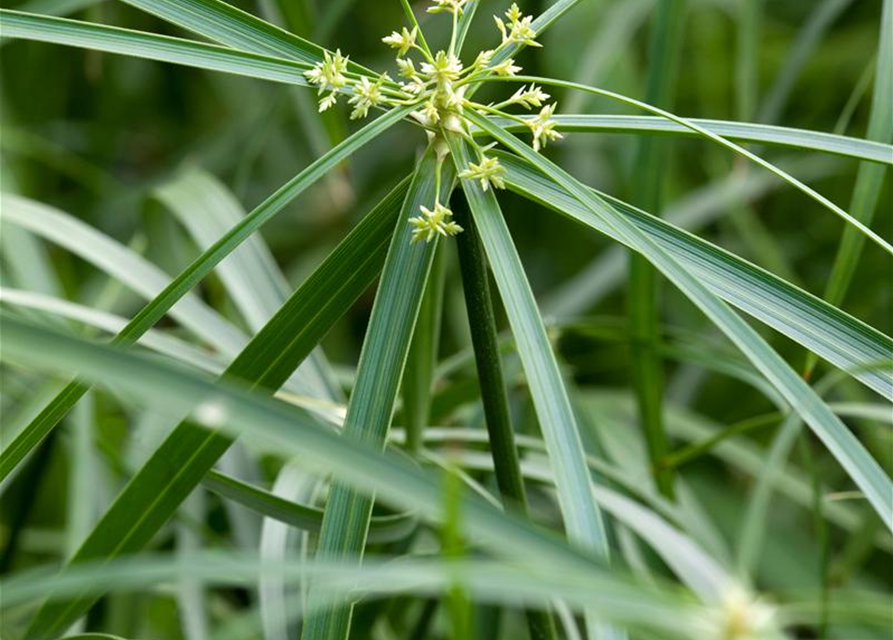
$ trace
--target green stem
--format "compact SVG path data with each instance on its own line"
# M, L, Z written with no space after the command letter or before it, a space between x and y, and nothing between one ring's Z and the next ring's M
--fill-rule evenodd
M454 217L465 231L456 237L466 305L486 422L498 488L505 505L525 516L529 515L527 499L517 451L501 364L495 316L489 284L486 261L476 226L468 211L465 198L458 195L453 200ZM527 615L531 639L553 640L558 638L553 616L548 611L528 610Z
M662 494L669 499L673 498L673 469L659 464L669 451L668 439L663 422L663 361L658 351L659 333L658 300L660 293L655 270L645 258L634 253L630 259L630 288L628 301L631 353L631 373L641 424L653 469L655 483ZM646 98L650 103L669 108L673 98L673 88L678 71L679 52L682 35L684 0L662 0L652 32L649 55L651 61ZM638 153L635 189L637 204L655 215L660 214L667 152L664 141L646 136L642 140Z
M675 469L688 463L710 452L719 444L729 438L776 425L779 421L784 419L785 415L779 412L773 412L766 414L752 417L733 424L709 437L679 449L669 454L657 463L661 469Z
M893 64L893 1L884 0L882 13L874 91L867 135L868 140L886 143L893 141ZM833 305L840 305L845 299L859 263L866 239L854 229L848 226L842 236L823 298ZM886 166L864 162L860 164L849 210L858 222L867 226L873 222L880 201L886 170ZM808 352L804 375L806 379L810 378L819 359L813 354Z
M417 30L419 42L421 43L425 55L432 59L432 54L419 23L409 3L409 0L401 0L404 11L413 27Z
M455 55L456 41L457 36L458 20L458 15L456 11L452 11L452 27L451 38L449 48L449 55L451 56Z

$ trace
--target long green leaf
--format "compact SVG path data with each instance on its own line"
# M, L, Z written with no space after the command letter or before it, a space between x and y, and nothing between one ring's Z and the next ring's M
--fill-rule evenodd
M663 217L674 225L694 234L723 218L727 211L729 202L751 204L782 188L782 184L769 174L749 171L730 174L720 179L714 180L681 196L665 209ZM543 307L546 313L558 317L571 317L585 313L623 284L628 253L624 247L617 246L601 253L544 298ZM812 155L794 161L798 174L811 181L838 174L840 170L832 158ZM781 166L792 166L786 161L779 161Z
M802 150L815 151L887 165L893 165L893 146L882 141L867 140L829 133L771 125L721 120L692 118L688 121L719 136L741 142L751 142ZM554 119L560 130L570 132L615 133L645 133L691 137L697 137L698 133L676 122L655 116L564 114L557 114ZM491 119L511 132L526 131L526 126L516 121L496 116Z
M217 267L217 273L253 333L259 331L285 302L289 293L289 286L262 237L257 234L247 240ZM157 197L174 213L203 251L209 249L219 238L245 218L246 213L233 194L212 175L197 169L185 172L156 190ZM296 384L289 387L297 393L330 400L342 400L340 390L331 381L333 375L321 349L317 349L299 368L294 378Z
M91 7L105 2L105 0L30 0L20 5L18 10L26 12L53 15L68 15Z
M590 492L590 477L575 416L545 329L520 260L492 190L484 191L478 181L465 179L461 182L478 229L514 334L555 475L558 496L568 538L574 543L608 560L608 540L600 512ZM472 159L465 142L460 138L449 136L450 149L458 171L466 171ZM595 617L587 616L590 633L595 632ZM611 629L603 637L622 637Z
M848 226L857 229L887 253L893 255L893 247L886 240L831 201L826 197L770 162L731 141L708 130L689 120L657 107L615 92L570 82L532 76L517 76L509 78L494 77L489 79L518 82L530 82L587 92L635 107L682 125L717 144L726 148L771 172L846 222Z
M232 477L212 470L205 477L202 481L203 486L225 498L235 501L261 514L275 519L300 529L312 532L320 532L324 511L318 508L305 505L285 499ZM373 543L391 542L405 538L417 527L417 519L411 513L371 517L368 542Z
M11 193L1 193L0 198L0 213L4 222L21 227L70 251L108 273L147 300L151 300L170 284L170 277L157 267L130 248L91 227L69 214L44 204ZM194 294L189 293L170 310L171 317L224 355L232 357L244 347L248 340L245 334L223 318Z
M402 409L407 448L410 453L417 454L421 449L424 431L430 419L431 393L440 342L446 274L446 253L442 251L436 254L425 289L401 384L401 393L403 401Z
M67 19L30 14L0 8L0 24L4 37L38 41L94 50L232 74L294 85L309 86L302 73L310 68L310 64L238 51L220 46L160 35Z
M885 0L883 7L877 69L868 133L869 139L888 144L893 140L893 25L893 2ZM844 299L856 270L864 245L864 238L853 229L848 228L842 237L828 281L824 297L830 304L839 305ZM867 225L873 220L879 202L887 167L862 163L859 168L850 206L855 218Z
M357 226L289 300L225 371L225 377L240 379L268 391L275 390L285 381L350 305L369 285L379 271L399 203L405 189L405 183L396 189ZM191 421L185 421L176 428L131 481L73 558L72 564L96 558L112 558L142 549L230 445L230 438L219 431L210 431ZM29 637L38 638L50 637L66 628L90 606L91 600L82 598L46 605L34 620ZM318 425L318 420L297 409L292 419Z
M220 0L120 0L128 4L208 39L238 50L274 57L300 61L311 65L323 60L324 49L317 45Z
M341 436L331 430L296 421L293 408L249 392L226 381L214 382L170 365L110 346L96 344L42 329L0 313L9 347L4 346L1 358L44 369L69 373L79 372L93 380L122 389L170 416L181 415L212 399L221 403L223 421L234 433L268 443L282 451L300 455L308 467L320 473L334 473L341 479L364 491L375 491L393 505L417 511L420 517L436 520L442 516L442 479L439 474L421 469L403 458ZM511 558L513 566L574 581L577 587L606 580L611 584L622 584L620 580L610 579L592 556L569 547L555 536L534 528L530 523L502 512L474 496L464 494L462 507L468 534L479 538L499 556ZM45 583L40 590L31 592L29 599L47 592ZM618 605L615 599L622 591L611 592L612 607ZM66 581L65 574L57 578L60 584Z
M588 209L590 214L584 221L595 228L606 225L614 230L622 241L643 254L695 304L742 352L779 391L822 441L860 489L887 527L893 530L893 483L860 442L818 396L767 343L762 337L668 252L617 211L605 200L600 198L561 169L535 152L515 137L490 123L481 114L471 113L467 116L496 139L557 183Z
M0 287L0 303L14 307L39 311L73 320L114 335L125 327L128 322L125 318L62 299L30 291ZM146 347L179 361L212 373L221 373L225 365L204 351L178 338L153 329L141 336L138 342Z
M216 42L243 51L281 59L295 60L313 65L323 60L325 48L220 0L121 0L131 5ZM378 77L378 74L350 60L347 67L351 72Z
M418 214L421 206L432 208L436 198L447 201L452 184L452 175L447 176L438 195L435 176L437 161L433 148L429 148L417 167L389 249L359 361L355 385L349 402L343 430L345 438L382 448L386 440L401 379L437 243L411 243L412 228L405 220ZM373 505L371 496L356 493L355 488L336 482L331 489L327 501L317 555L326 560L362 557ZM346 639L349 633L352 603L343 601L321 613L311 615L304 623L303 640ZM309 601L311 608L319 598L330 599L321 589L311 587Z
M119 344L131 344L159 321L174 305L206 276L228 255L255 231L338 163L404 117L410 111L408 107L389 112L364 127L306 168L264 201L237 225L231 229L167 286L156 298L140 311L116 337L115 342ZM88 388L76 380L67 385L56 399L42 411L9 447L0 452L0 481L7 476L32 448L38 444L67 413Z
M389 557L370 559L363 567L352 564L289 559L279 563L264 562L253 556L231 556L206 551L193 558L181 559L159 556L117 562L102 566L89 565L58 582L44 572L33 570L3 583L4 595L13 604L25 603L55 585L62 593L91 592L107 584L122 590L150 590L153 586L190 576L211 584L225 586L246 585L266 576L282 577L290 582L324 580L342 592L354 589L360 594L394 595L403 593L440 595L455 583L455 576L460 574L469 589L486 601L513 605L520 599L539 603L554 597L569 601L576 610L587 606L597 608L608 618L657 633L664 640L689 640L719 626L709 620L719 612L698 605L668 590L647 589L616 577L588 576L580 569L571 573L559 573L540 567L535 569L486 559L454 560L415 558L395 562ZM873 614L884 621L890 616Z
M893 397L893 370L889 365L878 368L865 369L867 364L883 363L893 361L893 340L839 309L730 253L685 231L600 192L595 192L597 196L607 201L647 235L698 276L707 287L725 300L765 323L839 367L884 397ZM540 174L527 164L510 155L493 151L507 170L506 182L512 189L578 221L598 226L599 230L618 240L623 239L611 226L588 216L586 207L554 181Z

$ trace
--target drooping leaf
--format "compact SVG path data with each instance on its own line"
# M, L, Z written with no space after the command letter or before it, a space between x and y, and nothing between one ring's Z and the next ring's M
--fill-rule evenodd
M862 444L818 396L768 344L763 338L674 257L603 199L509 133L495 126L480 114L469 113L468 117L478 126L557 183L586 208L590 215L585 217L593 228L605 226L614 230L620 240L643 254L707 316L778 390L821 440L859 488L887 527L893 530L893 483Z
M239 379L268 392L276 390L307 356L355 299L367 288L378 272L393 226L395 213L406 187L404 183L396 189L358 225L299 289L224 372L224 377ZM230 445L230 437L218 430L209 430L187 419L171 433L127 486L72 559L69 566L98 558L110 559L143 548ZM69 601L49 603L37 614L28 637L50 637L65 629L91 605L92 599L80 598ZM302 409L294 408L293 421L319 425L321 420Z

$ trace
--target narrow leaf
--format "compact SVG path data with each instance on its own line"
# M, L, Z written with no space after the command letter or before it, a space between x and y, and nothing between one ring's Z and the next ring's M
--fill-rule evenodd
M307 356L332 325L368 286L378 272L391 231L396 211L405 188L404 183L394 191L360 223L333 252L226 370L224 377L239 379L269 392L278 388ZM141 550L231 444L230 437L219 431L210 431L192 421L184 421L170 435L126 487L67 566L97 558L109 559ZM41 610L33 621L29 637L38 638L51 637L65 629L93 603L88 597L50 603ZM319 424L317 419L295 408L292 423Z
M213 270L215 266L259 228L338 163L401 119L411 109L407 107L390 111L354 134L313 163L270 196L198 258L139 313L130 322L114 339L117 344L131 344L152 327L185 295ZM8 475L36 444L40 442L67 413L89 387L74 380L66 386L56 399L42 411L12 444L0 454L0 481Z
M600 192L592 192L612 206L700 278L704 285L720 297L770 326L839 367L884 397L893 397L893 340L843 311L728 252L683 230ZM555 182L513 156L493 151L507 169L507 184L514 190L581 223L591 226L617 240L623 240L613 227L589 215L586 207Z
M643 254L695 304L742 352L778 390L821 440L861 490L887 527L893 530L893 483L860 442L818 396L768 344L762 337L670 254L619 213L605 200L600 198L561 169L535 152L512 135L496 127L479 114L472 112L467 116L476 124L560 185L590 211L592 226L597 227L596 219L614 229L622 241Z
M324 510L288 500L224 474L211 470L202 481L203 486L225 498L235 501L263 515L288 524L294 527L311 532L320 532ZM416 528L417 520L412 514L399 514L393 515L372 517L367 542L372 543L380 543L391 542L403 539Z
M600 512L590 492L590 477L575 416L545 329L520 260L492 190L484 191L476 180L464 179L462 185L497 283L517 345L555 476L559 501L569 541L608 560L608 541ZM458 172L468 170L471 159L465 141L455 136L448 136L451 152ZM596 616L586 616L591 633L595 631ZM605 630L603 637L623 637L615 630Z
M437 198L447 201L453 175L446 176L440 195L436 188L438 181L435 177L437 161L433 149L429 148L417 167L391 242L359 361L355 385L349 402L343 430L344 437L379 448L383 447L387 436L402 375L437 243L411 242L412 228L406 220L419 214L421 206L432 209ZM335 560L362 557L373 505L371 497L341 483L335 483L329 492L317 554L320 559ZM345 600L320 613L312 614L304 623L303 640L346 638L349 634L352 602ZM323 589L311 587L309 599L310 609L321 599L328 601L330 597Z

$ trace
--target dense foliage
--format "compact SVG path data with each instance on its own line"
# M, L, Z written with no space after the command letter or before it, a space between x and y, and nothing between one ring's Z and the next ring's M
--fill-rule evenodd
M56 638L334 640L443 639L882 639L893 631L893 295L893 211L887 167L893 163L893 12L891 0L530 0L516 3L500 0L4 0L0 16L2 103L0 485L0 637L33 640Z

